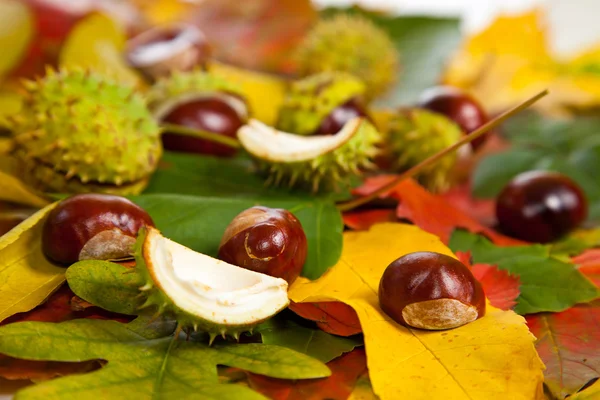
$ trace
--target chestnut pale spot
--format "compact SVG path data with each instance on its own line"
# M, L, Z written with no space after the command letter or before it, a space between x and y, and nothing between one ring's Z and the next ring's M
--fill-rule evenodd
M114 228L114 229L101 232L92 237L83 247L79 255L79 260L118 259L128 254L132 254L136 239L131 236L123 234L122 230L118 228Z
M457 300L451 299L437 299L410 304L405 307L402 312L403 318L410 326L422 329L435 330L439 330L455 328L476 320L478 316L476 308L465 304Z

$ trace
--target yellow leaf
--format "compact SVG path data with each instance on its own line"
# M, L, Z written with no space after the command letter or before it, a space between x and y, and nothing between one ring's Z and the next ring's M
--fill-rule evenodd
M133 2L142 13L146 20L153 25L165 24L174 21L179 21L187 15L185 14L197 6L193 1L174 0L155 0L151 1L145 0L133 0Z
M251 112L254 117L269 125L273 125L276 123L278 111L284 98L286 91L286 81L281 78L274 75L247 70L221 63L215 62L210 65L210 72L240 86L241 89L248 100Z
M485 317L454 330L433 332L405 328L392 321L379 307L377 294L380 278L388 265L398 257L416 251L433 251L453 256L452 252L435 236L427 233L412 225L398 224L383 224L372 227L370 231L345 233L342 257L336 266L315 282L301 277L290 289L290 299L296 302L341 301L351 306L357 313L364 333L370 379L375 393L383 400L409 399L480 400L496 399L531 400L541 395L543 365L534 348L534 337L530 333L523 318L510 311L502 311L489 306Z
M363 374L357 381L348 399L349 400L378 400L378 398L373 391L373 390L368 374Z
M28 47L35 31L33 22L33 18L26 3L22 1L14 0L0 0L0 49L2 49L2 57L0 57L0 78L11 70L20 61Z
M41 303L63 283L65 269L51 264L44 256L41 249L41 236L44 220L48 213L55 207L55 203L39 211L0 238L0 321L5 319L17 313L29 311Z
M47 200L41 197L31 188L30 188L12 173L16 168L13 162L13 159L0 153L0 201L4 201L41 208L49 204ZM0 148L4 145L0 142Z
M122 54L126 41L126 36L124 30L118 23L107 16L99 13L95 13L83 19L72 29L63 46L59 58L59 64L63 67L77 67L88 68L107 75L124 83L137 86L142 85L141 77L127 65Z
M598 380L587 388L580 392L568 397L568 400L596 400L600 399L600 380Z

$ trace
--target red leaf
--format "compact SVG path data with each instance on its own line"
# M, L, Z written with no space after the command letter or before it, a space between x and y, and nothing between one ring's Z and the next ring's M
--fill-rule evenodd
M542 360L546 366L545 377L545 383L555 398L563 398L573 393L589 381L600 376L600 312L600 300L588 304L576 306L559 313L543 313L526 316L527 322L531 331L537 338L536 348Z
M590 279L596 286L600 287L600 249L592 249L586 251L580 255L572 258L573 262L578 265L580 271Z
M471 188L469 184L464 184L452 188L448 191L440 195L439 197L444 199L446 202L470 217L485 226L490 227L496 225L495 206L495 200L488 200L474 199L471 194Z
M276 400L320 400L324 399L333 400L344 400L348 398L352 391L356 382L366 369L366 355L364 349L356 349L353 351L345 354L327 364L332 371L332 375L328 378L296 381L271 378L259 375L248 373L249 382L251 387L269 398Z
M97 307L87 307L82 311L75 311L70 304L74 294L66 284L57 291L43 304L28 312L17 314L3 321L0 326L10 323L28 321L51 322L60 322L80 318L103 319L112 319L122 322L128 322L131 318L103 310ZM0 377L12 380L26 379L35 380L44 380L71 374L88 372L100 367L100 361L71 362L32 361L17 359L0 354Z
M498 269L495 265L481 264L471 265L471 257L469 252L456 252L458 259L466 265L470 267L472 272L476 279L480 282L491 305L502 310L511 310L516 304L516 300L520 293L520 279L516 276L511 275L506 271Z
M373 210L363 210L344 213L343 218L345 225L351 229L356 230L368 230L370 226L378 223L389 222L396 222L397 219L395 210L385 209L375 209Z
M452 231L458 228L463 228L475 233L482 233L496 244L501 245L520 245L524 242L504 236L484 226L468 215L448 203L442 196L431 194L411 179L403 181L385 195L395 198L400 201L397 210L397 216L411 221L424 230L438 236L444 243L448 243ZM367 195L394 179L396 176L378 176L366 180L364 185L354 191L356 195Z
M349 306L340 302L295 303L291 302L288 308L303 318L316 322L319 328L328 333L340 336L351 336L362 332L358 317L353 309Z

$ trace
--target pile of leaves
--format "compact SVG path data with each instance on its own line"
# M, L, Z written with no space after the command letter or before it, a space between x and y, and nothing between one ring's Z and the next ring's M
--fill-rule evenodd
M289 209L300 219L308 239L308 258L301 277L289 290L290 308L236 341L219 339L210 347L206 335L180 333L173 321L138 315L140 278L133 265L84 260L66 270L50 263L41 252L41 225L55 204L35 194L13 175L0 138L0 362L0 388L9 380L34 380L17 393L17 399L143 398L238 399L396 399L400 398L515 399L593 399L600 395L600 278L600 233L595 226L600 216L600 186L592 173L600 167L599 136L600 120L579 117L567 120L553 117L568 108L571 115L598 105L595 93L570 94L540 109L548 115L533 113L513 119L466 164L468 179L445 193L432 194L411 179L400 182L379 200L359 209L341 214L335 203L351 193L314 196L304 192L266 188L244 158L224 159L167 152L144 193L131 199L148 211L164 235L195 250L215 257L222 233L235 214L256 204ZM68 14L65 24L34 24L40 10L33 1L0 3L0 19L11 18L11 32L0 37L5 56L0 62L0 115L15 112L20 105L10 91L16 78L42 72L39 66L49 64L90 66L139 85L139 77L126 66L120 56L128 31L140 30L139 21L154 24L181 17L192 10L219 49L237 49L216 55L232 65L250 89L254 111L267 123L275 118L273 102L281 98L281 78L255 71L294 74L290 51L320 15L308 2L253 0L252 7L231 1L209 1L198 11L185 1L140 2L135 18L115 17L112 7L90 14ZM541 88L549 82L532 79L555 67L536 14L500 19L479 35L461 41L457 19L379 15L352 9L371 18L389 33L403 57L403 72L383 107L413 104L421 91L443 80L469 89L487 102L491 111L500 111L525 96L488 87L485 82L503 82L510 89L514 68L531 73L531 88ZM413 251L433 251L460 257L482 284L489 302L486 317L451 331L431 332L405 328L392 321L379 307L377 291L383 270L396 258ZM591 205L588 225L556 243L545 245L525 243L495 231L494 198L512 176L531 169L552 169L567 174L583 187ZM563 79L593 79L585 73L595 60L584 55L556 73ZM359 183L351 195L366 196L396 177L376 176ZM493 41L497 67L482 71L483 59ZM527 32L520 44L506 42L505 30ZM458 72L478 74L483 79L473 82Z

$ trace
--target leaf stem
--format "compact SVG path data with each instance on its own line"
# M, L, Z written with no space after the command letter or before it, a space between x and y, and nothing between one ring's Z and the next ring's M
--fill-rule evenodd
M548 94L548 90L544 90L529 99L507 111L473 131L454 144L439 152L429 157L402 173L395 179L379 188L368 195L351 200L347 202L338 204L337 207L340 211L349 211L365 204L377 198L382 194L392 189L401 182L414 176L423 170L441 159L441 158L478 138L487 132L503 123L509 118L519 113L529 107L540 99Z
M237 139L222 135L203 130L191 128L180 125L166 123L161 125L162 133L172 133L201 139L217 143L233 148L237 149L241 148L241 145Z

